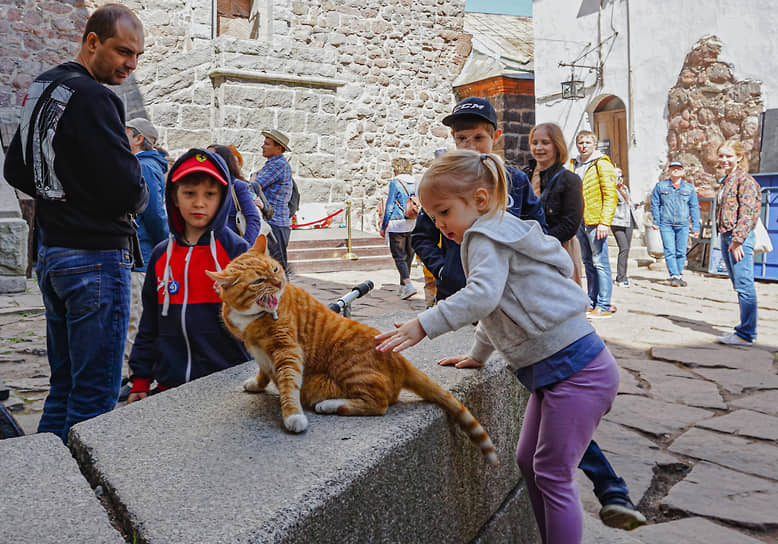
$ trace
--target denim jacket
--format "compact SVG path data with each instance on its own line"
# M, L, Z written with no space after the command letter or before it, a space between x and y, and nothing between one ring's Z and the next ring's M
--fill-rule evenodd
M671 180L667 179L657 183L651 195L651 212L653 217L654 225L661 226L684 226L689 224L691 214L692 232L700 232L700 215L698 199L694 186L681 179L678 189L674 188Z

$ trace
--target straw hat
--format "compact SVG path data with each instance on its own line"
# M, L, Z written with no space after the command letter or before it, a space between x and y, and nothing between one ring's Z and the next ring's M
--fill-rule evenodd
M267 129L262 131L262 135L271 139L281 146L286 152L292 152L288 145L289 139L286 135L274 129Z

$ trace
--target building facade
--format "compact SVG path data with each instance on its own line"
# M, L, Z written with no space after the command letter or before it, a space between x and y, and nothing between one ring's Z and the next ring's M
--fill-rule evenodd
M778 11L758 0L729 0L678 2L667 0L644 2L625 0L583 0L572 5L564 0L534 0L536 121L560 123L573 153L575 133L585 128L596 131L602 147L626 173L635 200L642 199L659 179L664 179L667 162L680 158L687 166L687 176L695 182L701 195L710 195L717 176L715 150L727 138L739 138L749 152L752 171L758 171L760 156L760 115L764 110L778 107L778 75L772 65L778 43L770 38L778 22ZM569 81L582 81L582 98L575 100L562 99L562 82Z
M290 161L304 201L324 203L334 208L351 198L356 213L370 214L392 175L391 160L401 155L410 159L419 174L432 158L434 150L447 145L448 130L439 122L454 106L453 83L470 52L470 36L463 31L464 0L429 0L368 3L351 0L311 2L299 0L163 0L150 4L136 0L121 0L138 14L145 26L146 50L133 77L115 91L124 99L128 117L146 116L160 130L160 143L174 157L188 148L212 143L235 144L244 156L246 176L262 167L261 130L274 127L290 136ZM0 33L4 36L0 54L0 124L3 128L3 145L8 145L26 89L37 73L75 56L87 16L100 3L78 0L24 0L0 5Z

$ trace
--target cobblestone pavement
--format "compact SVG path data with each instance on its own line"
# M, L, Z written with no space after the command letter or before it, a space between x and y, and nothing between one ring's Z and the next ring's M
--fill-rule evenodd
M620 394L594 436L620 475L628 482L633 500L650 520L647 526L628 533L613 530L604 538L587 536L589 542L628 542L648 544L674 542L716 544L778 542L778 294L778 283L757 282L759 306L759 339L750 349L715 344L715 336L729 332L738 319L737 299L728 278L699 273L687 273L688 288L670 287L663 265L655 268L632 268L631 288L614 287L613 303L619 308L614 318L594 322L621 366ZM34 432L47 390L48 366L46 359L45 324L41 299L34 282L28 282L28 293L0 298L0 388L10 389L10 398L4 402L27 432ZM297 275L292 280L324 302L333 302L358 283L371 279L377 288L353 304L353 318L358 319L398 311L420 312L425 308L421 270L415 267L411 275L419 293L408 300L400 300L396 270L334 272ZM599 506L583 474L578 481L585 510L595 517Z

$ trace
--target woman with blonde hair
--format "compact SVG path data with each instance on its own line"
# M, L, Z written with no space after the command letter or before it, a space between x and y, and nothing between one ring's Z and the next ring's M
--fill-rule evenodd
M751 346L756 338L757 314L757 301L753 273L753 249L755 236L753 231L760 216L761 199L759 185L748 173L748 163L743 146L739 141L729 140L720 145L717 152L719 165L724 175L719 181L720 187L716 196L716 224L721 242L721 257L725 264L734 288L737 294L740 312L740 324L734 328L734 332L717 338L718 342L732 345Z
M547 233L558 239L570 256L574 265L573 279L582 287L583 270L580 246L576 234L582 222L584 205L581 177L564 167L568 157L568 151L561 128L554 123L541 123L532 128L529 136L530 150L535 162L534 168L528 173L533 190L540 198L547 225Z

